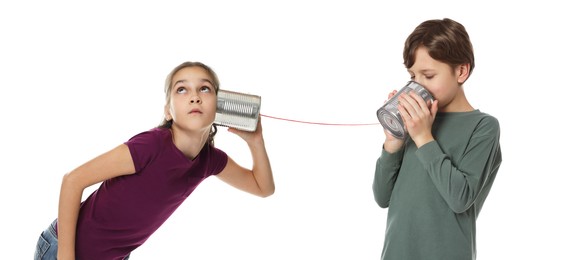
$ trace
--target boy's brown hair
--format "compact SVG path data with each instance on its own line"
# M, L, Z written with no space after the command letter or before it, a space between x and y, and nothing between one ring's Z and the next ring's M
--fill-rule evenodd
M453 68L462 64L470 64L468 78L472 72L475 66L473 48L468 33L463 25L449 18L443 19L427 20L416 27L406 40L403 53L404 64L407 69L411 68L415 62L415 53L418 48L423 46L427 49L430 56L434 59L448 64Z

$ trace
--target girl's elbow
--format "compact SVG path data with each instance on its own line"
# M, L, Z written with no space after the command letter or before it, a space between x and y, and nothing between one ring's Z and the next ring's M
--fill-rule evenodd
M63 175L61 183L63 187L64 186L70 185L74 182L75 182L73 177L72 172L69 172Z
M266 198L274 194L275 192L275 187L272 187L272 188L261 192L258 196L260 196L262 198Z
M73 189L79 188L80 189L85 189L85 185L81 182L76 174L73 174L73 172L69 172L65 174L64 174L62 178L62 180L61 187L64 189L72 188Z

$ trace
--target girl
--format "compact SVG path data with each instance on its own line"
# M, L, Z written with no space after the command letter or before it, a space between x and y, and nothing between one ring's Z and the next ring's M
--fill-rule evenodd
M126 142L80 166L64 176L61 187L58 218L40 235L34 259L97 259L128 259L130 253L148 239L182 203L204 179L212 175L237 188L261 197L273 195L275 187L270 162L266 151L260 121L255 132L246 132L230 128L228 131L238 135L248 144L253 160L252 170L241 167L222 151L214 147L213 138L217 131L214 122L219 81L213 70L200 62L185 62L174 68L167 77L165 87L166 99L164 119L160 126L136 135ZM83 189L100 182L100 187L81 203Z

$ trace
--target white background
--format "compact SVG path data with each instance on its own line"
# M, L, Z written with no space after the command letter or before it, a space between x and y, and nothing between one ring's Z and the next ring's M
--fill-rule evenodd
M552 259L560 256L560 174L559 129L561 86L558 80L561 57L558 38L562 21L556 8L545 1L488 1L474 2L460 1L242 1L131 1L127 3L115 1L13 1L0 3L0 98L1 128L0 195L3 255L13 255L15 259L31 259L39 233L56 217L62 175L95 156L158 124L162 117L164 97L163 84L166 73L183 61L202 61L217 71L224 89L261 95L263 114L300 120L331 123L377 123L375 112L390 90L400 88L410 79L402 64L402 48L406 36L423 20L450 17L465 25L473 42L476 58L475 71L464 87L472 106L499 118L502 129L501 141L504 160L495 183L477 223L478 259ZM352 127L308 125L263 118L264 133L278 189L272 197L261 199L236 190L214 178L206 180L165 224L142 246L132 253L132 259L379 259L383 242L387 211L375 205L371 189L375 160L379 156L384 134L379 125ZM220 128L216 143L240 164L252 166L248 150L240 139Z

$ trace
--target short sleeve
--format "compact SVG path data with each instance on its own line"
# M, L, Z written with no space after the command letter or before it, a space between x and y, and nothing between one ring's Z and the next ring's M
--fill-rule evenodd
M209 170L210 175L215 175L223 171L228 161L228 155L223 151L213 146L209 147L210 154L209 159L210 157Z
M162 143L160 134L159 136L157 131L153 130L143 132L136 135L131 138L126 142L124 144L128 146L135 166L135 171L139 172L150 162L155 158L159 150L161 143Z

